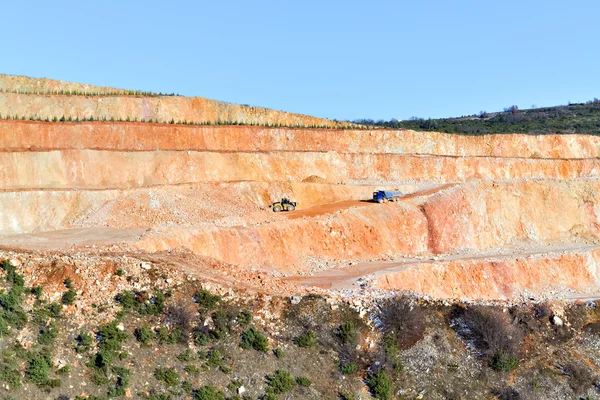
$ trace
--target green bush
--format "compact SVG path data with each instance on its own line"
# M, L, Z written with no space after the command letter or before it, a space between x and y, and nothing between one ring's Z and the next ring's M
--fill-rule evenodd
M207 363L209 367L219 367L225 364L224 363L223 357L221 353L218 349L213 349L208 353L207 358Z
M48 345L52 344L58 335L58 325L56 321L52 321L48 326L45 326L40 329L39 334L38 340L39 344L44 345Z
M273 350L274 355L279 359L283 358L285 355L284 351L280 348L277 348Z
M137 341L139 342L143 345L148 346L151 342L154 336L154 334L152 330L146 325L144 325L140 327L135 329L134 334Z
M183 340L182 334L180 330L176 328L170 329L165 327L161 327L156 333L156 337L159 344L176 344Z
M63 307L61 304L54 302L50 304L49 304L47 308L53 318L58 318L62 315L61 314Z
M311 330L307 330L307 331L296 337L294 341L297 346L304 348L311 348L315 346L316 344L316 333Z
M77 353L82 353L87 352L90 348L92 344L92 336L87 332L83 331L82 330L76 339L77 343L75 349Z
M30 293L35 296L37 300L40 300L43 292L43 287L41 286L36 286L29 288L29 293Z
M185 351L177 355L177 359L183 362L188 362L192 361L196 359L196 355L190 349L186 349Z
M236 392L242 385L243 387L243 382L239 380L233 380L228 384L227 389L232 392Z
M493 370L498 371L509 372L513 370L518 366L519 362L517 358L512 356L505 351L499 350L491 356L488 362L490 366Z
M184 381L181 383L181 387L182 389L185 393L189 393L192 392L193 388L193 386L192 382L188 381Z
M204 332L199 330L194 333L194 341L195 345L200 347L202 346L206 346L210 341L210 337Z
M162 382L168 387L180 386L179 376L177 372L174 368L168 368L160 367L155 369L154 373L154 377L158 380Z
M217 310L211 315L214 326L213 330L211 331L211 335L217 340L225 338L230 332L230 322L236 317L231 313L229 313L223 310Z
M14 286L24 288L24 284L25 284L23 276L17 273L16 268L11 264L9 260L4 260L2 264L2 269L7 273L6 277L6 281Z
M57 375L63 375L68 374L71 370L71 369L70 365L66 365L60 368L56 371Z
M217 388L213 386L203 386L197 390L194 394L194 400L225 400L225 395L222 391Z
M74 300L76 296L76 291L72 289L70 289L64 293L63 294L61 300L62 304L67 305L72 305Z
M358 370L358 366L354 363L343 363L342 365L341 363L340 369L341 373L345 375L348 375L356 373Z
M254 327L251 328L242 333L240 347L244 349L252 349L263 352L268 352L268 340L261 331Z
M348 345L356 345L358 341L358 332L356 327L352 322L348 322L341 324L338 333L338 335L343 344Z
M367 384L373 396L378 400L388 400L392 398L392 384L390 379L385 371L382 370L375 373L371 374L367 377Z
M67 289L74 289L74 288L72 284L72 282L70 278L67 278L64 280L64 284Z
M164 311L164 304L166 296L164 292L158 290L151 296L149 296L145 293L129 291L123 291L115 296L115 300L120 304L121 304L124 310L129 310L136 311L141 315L161 315Z
M200 369L194 365L192 364L188 364L184 369L184 371L188 373L188 374L192 376L196 376L199 375L200 371Z
M215 308L221 299L221 297L213 294L209 291L205 289L202 289L197 292L195 296L195 300L198 305L198 310L201 315L203 315Z
M15 354L11 352L5 351L1 353L0 364L0 383L3 383L9 385L11 389L19 388L22 384L21 379L22 378L19 366L19 362Z
M296 381L299 386L307 387L310 387L312 383L310 379L306 377L298 377L297 376Z
M49 355L40 353L33 353L29 355L28 364L26 370L26 376L34 383L39 386L44 386L48 384L49 378L49 374L51 370L52 366L51 360Z
M130 382L131 372L129 369L115 366L111 368L112 372L117 375L117 379L114 387L111 387L108 392L108 397L122 397L126 395L126 389Z
M274 394L282 394L287 392L293 389L296 385L296 381L292 375L288 371L278 370L275 373L267 377L268 391Z
M127 339L127 334L117 327L118 323L115 319L111 322L101 325L98 332L99 340L99 349L94 358L94 365L99 368L109 367L118 355L118 353L121 349L122 342Z
M247 326L251 323L253 318L251 312L247 310L244 310L237 314L237 320L240 326L243 327Z
M125 309L131 309L136 308L137 304L137 298L133 291L125 291L120 293L115 296L115 300Z

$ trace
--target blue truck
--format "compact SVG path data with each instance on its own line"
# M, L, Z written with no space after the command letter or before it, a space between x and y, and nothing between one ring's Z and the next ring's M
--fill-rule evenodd
M403 194L399 191L375 191L377 192L373 192L373 201L375 201L379 203L382 203L390 201L395 201L399 199Z

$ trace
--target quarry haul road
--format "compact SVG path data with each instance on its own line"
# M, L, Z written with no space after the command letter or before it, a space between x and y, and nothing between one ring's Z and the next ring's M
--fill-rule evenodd
M305 209L301 209L289 212L283 213L288 219L296 219L306 217L313 217L333 213L342 210L354 207L358 207L379 204L370 200L349 200L340 202L315 206ZM431 195L448 188L455 186L455 183L449 183L429 189L404 195L397 201L403 201L415 198Z
M357 279L371 275L383 275L403 270L409 267L424 264L440 264L453 261L471 261L475 260L498 261L565 252L583 252L593 249L600 248L598 245L576 244L536 247L528 250L512 249L504 249L486 254L457 254L441 256L430 256L418 258L407 258L400 260L387 261L359 262L345 267L321 271L309 276L297 276L284 278L285 281L307 287L311 286L326 289L340 290L356 288ZM568 297L577 300L585 300L600 295L574 294Z

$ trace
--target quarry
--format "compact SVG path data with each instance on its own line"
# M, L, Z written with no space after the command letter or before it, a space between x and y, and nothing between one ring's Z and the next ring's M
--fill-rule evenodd
M328 314L346 306L366 321L380 300L404 296L414 303L440 307L489 305L506 309L519 305L536 308L548 303L552 309L543 318L561 317L560 330L555 322L534 322L563 340L592 320L581 317L569 321L569 307L594 308L600 292L600 137L585 134L549 135L508 134L464 135L379 128L203 99L161 95L34 78L0 75L0 256L24 276L26 285L43 287L48 303L62 298L67 277L77 288L76 304L64 308L74 331L87 324L109 323L125 302L108 305L122 291L173 290L193 283L239 303L248 298L260 299L255 315L265 329L275 329L278 310L291 301L293 307L307 299L322 298ZM435 366L416 363L414 354L403 353L407 389L396 398L509 398L510 390L454 389L444 382L436 389L418 388L421 374ZM560 391L541 373L539 393L513 376L505 375L499 380L521 391L523 398L574 398L576 393L599 397L591 382L562 385ZM291 398L382 398L362 383L369 369L330 390L323 383L319 393L300 392ZM476 366L460 369L477 358L461 346L457 353L442 359L443 368L461 370L465 381L477 382ZM458 346L456 333L440 338L431 333L419 342L423 346ZM364 325L362 350L374 351L377 334L374 319ZM298 202L294 211L275 213L268 207L283 197ZM395 202L372 202L373 192L381 190L403 192ZM598 351L596 345L578 336L579 354ZM34 333L20 336L23 347L35 346ZM552 341L558 350L552 359L567 359L567 351ZM212 380L226 387L224 374L212 371ZM585 362L595 374L598 356ZM134 391L121 392L124 397L144 398ZM554 368L548 352L540 363ZM562 318L574 327L563 333ZM530 342L527 355L540 351ZM348 389L359 397L340 397ZM187 395L162 391L178 399ZM256 396L265 388L257 383ZM398 350L418 351L410 346Z
M283 278L292 292L332 285L331 273L335 271L338 283L345 272L354 277L335 287L360 290L357 280L362 278L362 287L413 292L435 298L504 300L522 297L590 297L598 293L597 267L598 215L598 183L600 140L592 135L500 135L466 136L397 130L355 128L303 116L183 97L142 97L116 94L105 88L80 88L58 82L2 77L1 115L18 118L0 120L0 245L9 250L83 252L95 257L106 250L144 254L185 250L198 257L231 265L241 272ZM368 204L372 191L395 188L406 194L398 203ZM284 196L298 200L298 210L282 215L269 212L268 204ZM197 125L139 122L143 121L188 121L200 124L226 120L257 125ZM97 96L65 95L76 90L89 91ZM366 272L356 277L353 266ZM278 126L263 126L267 120ZM76 118L90 121L71 122Z

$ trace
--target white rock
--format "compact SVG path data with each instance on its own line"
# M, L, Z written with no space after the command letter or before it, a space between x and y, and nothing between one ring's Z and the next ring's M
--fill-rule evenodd
M20 266L21 265L21 261L17 259L14 258L9 260L10 264L16 267Z
M246 392L246 388L244 386L240 386L237 391L238 394L242 394Z
M295 296L291 296L290 299L291 304L295 305L300 303L302 299L302 296L298 295L293 295Z
M151 264L147 262L141 262L140 265L141 268L147 270L151 269Z
M559 317L555 315L554 315L551 320L552 324L556 325L557 326L563 326L563 320Z

